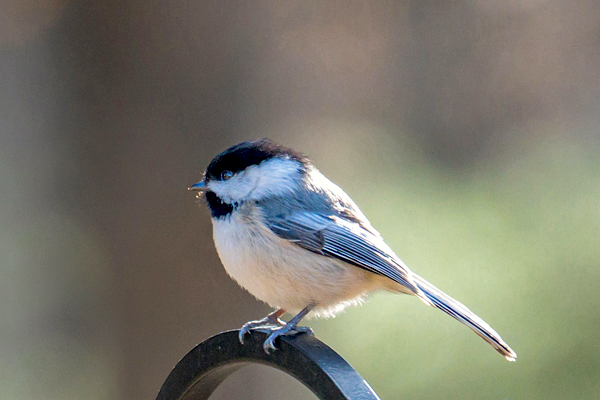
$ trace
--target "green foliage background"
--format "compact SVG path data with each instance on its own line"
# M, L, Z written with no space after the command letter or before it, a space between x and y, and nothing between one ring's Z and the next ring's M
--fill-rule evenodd
M501 159L491 159L468 171L453 174L394 152L372 164L356 181L369 183L355 187L353 195L388 242L413 270L464 303L494 327L520 356L515 363L507 362L467 329L436 310L426 308L413 298L383 294L375 296L362 307L349 310L333 322L326 321L316 324L318 334L348 358L383 398L547 398L593 398L600 388L597 376L600 359L600 346L595 339L600 323L598 312L600 205L600 164L596 149L586 149L570 141L556 140ZM395 155L397 173L391 173Z

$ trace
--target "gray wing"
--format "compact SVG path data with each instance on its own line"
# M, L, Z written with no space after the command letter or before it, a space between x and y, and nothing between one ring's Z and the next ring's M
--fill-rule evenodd
M413 281L411 272L385 243L376 231L367 229L358 223L333 215L327 215L319 213L298 211L284 216L271 216L266 218L267 226L278 236L313 252L341 260L380 275L385 276L404 286L416 294L420 294L420 290Z
M313 252L338 259L389 278L410 290L425 303L443 311L467 326L509 360L514 361L517 355L488 324L459 302L444 293L422 278L413 274L384 242L377 232L368 225L361 226L360 219L350 220L337 216L318 213L298 211L284 216L266 217L267 224L275 234Z

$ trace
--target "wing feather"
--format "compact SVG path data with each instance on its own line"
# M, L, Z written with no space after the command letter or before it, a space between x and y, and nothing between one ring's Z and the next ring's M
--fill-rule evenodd
M459 302L447 295L425 280L411 272L385 243L379 234L369 226L364 227L358 222L350 221L338 216L307 212L297 212L287 215L267 218L267 224L275 234L313 252L338 259L362 268L374 273L385 276L406 287L427 304L439 309L467 326L491 345L508 360L514 361L517 355L488 324Z
M372 229L366 229L356 222L346 220L337 216L311 212L296 212L282 216L273 216L266 219L267 225L278 236L313 252L341 260L369 271L387 277L404 286L416 294L420 294L420 290L413 281L411 272L385 243L381 237Z

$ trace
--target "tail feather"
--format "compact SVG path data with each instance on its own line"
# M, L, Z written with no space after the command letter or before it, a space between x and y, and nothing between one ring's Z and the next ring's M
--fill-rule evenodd
M418 295L426 296L422 300L449 315L470 328L479 336L491 345L509 361L516 361L517 355L502 339L498 333L494 330L484 321L476 315L465 306L452 298L419 276L413 275L413 280L421 291Z

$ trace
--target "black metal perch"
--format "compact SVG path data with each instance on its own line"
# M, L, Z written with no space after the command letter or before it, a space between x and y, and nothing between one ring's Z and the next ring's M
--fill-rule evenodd
M342 357L329 347L314 337L306 334L301 334L294 337L283 337L278 340L278 350L268 355L264 352L262 345L269 331L253 330L250 335L246 335L243 346L238 339L238 329L218 334L199 344L183 357L174 368L164 383L156 400L199 400L208 399L218 385L230 375L249 363L257 363L276 368L290 375L305 385L320 399L343 400L374 400L379 398L369 385Z

